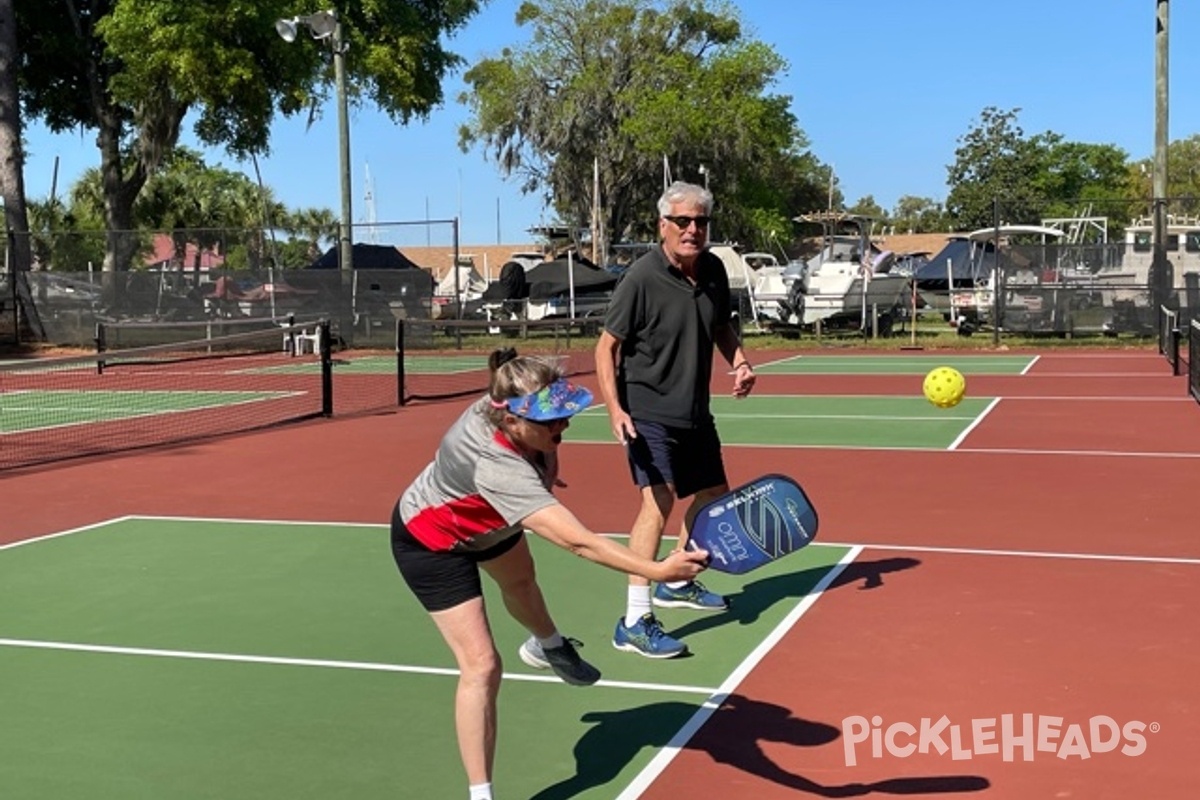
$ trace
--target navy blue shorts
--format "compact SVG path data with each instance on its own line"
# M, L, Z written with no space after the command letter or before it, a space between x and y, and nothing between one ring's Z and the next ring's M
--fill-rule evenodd
M638 436L629 443L627 450L632 476L636 485L642 488L670 483L674 485L676 497L687 497L699 491L728 483L721 453L721 445L715 425L711 420L694 428L675 427L636 419L634 423Z
M402 576L424 608L429 612L442 611L483 595L479 564L506 553L519 543L524 534L519 533L484 551L432 551L413 536L404 524L396 506L391 521L391 546L394 560Z

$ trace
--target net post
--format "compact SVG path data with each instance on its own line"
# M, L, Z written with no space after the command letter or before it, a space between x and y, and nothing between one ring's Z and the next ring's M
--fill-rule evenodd
M107 349L106 340L105 326L103 322L97 322L95 326L95 332L94 339L97 355L102 354ZM104 368L104 362L103 358L98 358L96 363L97 367L97 374L103 374Z
M1189 324L1188 341L1188 393L1200 404L1200 320L1192 319Z
M397 319L395 333L395 347L397 386L397 405L402 407L406 404L405 391L405 367L404 363L405 341L405 319Z
M1182 337L1182 333L1179 326L1176 324L1171 327L1169 332L1170 340L1170 360L1172 368L1172 375L1177 376L1181 374L1180 355Z
M326 417L333 417L333 390L331 340L330 321L322 320L318 323L319 339L318 346L320 351L321 371L322 415Z
M295 317L294 313L289 313L286 319L288 331L287 338L285 346L285 350L293 357L297 355L297 344L295 332Z

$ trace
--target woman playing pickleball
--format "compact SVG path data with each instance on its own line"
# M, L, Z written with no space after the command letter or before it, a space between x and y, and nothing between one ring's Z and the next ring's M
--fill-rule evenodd
M570 685L591 685L601 673L579 656L573 640L562 637L551 617L536 578L525 529L592 562L655 581L691 580L704 569L705 551L675 551L659 562L643 558L618 543L590 531L551 494L558 477L557 449L571 417L590 405L592 393L565 380L559 367L537 358L521 357L512 349L494 352L488 360L492 375L490 390L463 413L444 436L434 458L399 498L391 519L392 553L402 576L432 618L455 657L460 674L455 703L455 719L460 755L468 778L470 800L493 800L491 781L496 742L496 712L503 665L489 626L482 593L480 568L498 584L507 612L531 633L517 651L524 662L536 668L549 669Z

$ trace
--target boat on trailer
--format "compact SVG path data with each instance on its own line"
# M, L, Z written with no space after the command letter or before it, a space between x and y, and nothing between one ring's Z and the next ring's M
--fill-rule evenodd
M906 308L911 292L910 276L892 271L896 259L894 252L877 249L870 240L874 221L866 216L841 212L821 211L794 217L795 222L819 225L822 231L820 252L808 261L802 278L792 284L790 294L793 316L803 325L847 326L865 330L875 328L885 331Z

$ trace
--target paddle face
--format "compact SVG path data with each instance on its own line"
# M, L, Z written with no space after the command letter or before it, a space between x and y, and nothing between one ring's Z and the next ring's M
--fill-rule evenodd
M710 568L727 573L740 574L752 570L809 544L816 536L818 523L816 510L799 485L787 476L770 474L735 489L701 508L693 523L688 546L707 550L710 555Z

